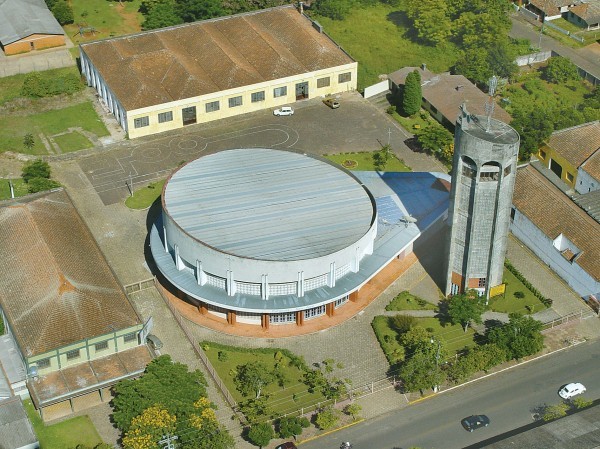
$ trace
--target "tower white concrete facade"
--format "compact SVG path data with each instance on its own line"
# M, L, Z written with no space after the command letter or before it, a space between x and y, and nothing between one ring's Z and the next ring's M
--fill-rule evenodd
M445 291L446 295L460 294L468 289L474 289L482 296L489 298L491 288L501 284L505 257L520 138L517 132L507 124L489 117L472 115L463 107L456 125L452 180L448 218L448 229L446 247L447 278Z

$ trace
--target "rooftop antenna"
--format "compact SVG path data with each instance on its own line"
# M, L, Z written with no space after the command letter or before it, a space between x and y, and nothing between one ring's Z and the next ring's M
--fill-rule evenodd
M498 82L498 78L494 74L489 80L489 96L485 106L486 113L487 117L486 132L490 132L491 126L491 120L494 110L495 105L494 96Z

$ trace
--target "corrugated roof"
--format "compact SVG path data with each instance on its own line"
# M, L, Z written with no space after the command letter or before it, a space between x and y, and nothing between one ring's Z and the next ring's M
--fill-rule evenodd
M25 411L22 403L19 397L12 398L0 401L0 447L8 449L27 447L38 442L30 422Z
M584 211L593 218L600 224L600 189L595 191L582 194L574 195L573 199Z
M7 45L34 34L52 34L63 35L64 31L50 11L43 0L0 0L0 44Z
M405 67L389 75L389 79L397 85L403 85L408 74L417 69L421 77L422 91L423 98L434 107L453 125L460 114L460 106L465 102L471 114L487 116L485 105L488 100L488 95L483 92L462 75L452 75L447 73L435 74L427 69L412 67ZM494 110L493 118L509 124L512 119L511 116L496 103Z
M569 9L571 12L580 17L587 22L588 25L592 25L598 23L600 20L600 0L586 0L586 2L583 2Z
M527 166L525 169L518 169L513 200L515 207L540 229L547 237L553 240L561 234L568 238L581 251L576 257L574 263L576 263L595 279L600 281L600 229L600 225L566 195L554 186L540 173L531 166Z
M174 173L165 185L163 205L168 214L189 234L215 249L242 257L257 259L286 261L319 257L338 251L358 241L370 228L376 212L367 192L355 178L328 162L301 154L286 151L267 149L235 149L221 152L200 158L184 166Z
M0 302L19 346L25 356L33 356L78 341L135 325L141 322L99 249L95 241L65 192L61 190L34 199L28 198L0 207L0 286Z
M595 153L600 151L600 121L595 121L584 124L553 132L548 141L548 146L563 156L573 167L578 168ZM600 173L589 173L594 177L599 176ZM589 168L593 171L594 163L593 161ZM600 165L596 160L596 164Z
M198 96L352 63L354 61L329 38L315 29L310 20L289 5L244 14L192 23L128 36L81 44L82 49L126 109L131 110Z

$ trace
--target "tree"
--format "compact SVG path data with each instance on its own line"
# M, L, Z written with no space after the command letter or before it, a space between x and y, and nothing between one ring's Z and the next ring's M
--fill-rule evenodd
M429 388L434 388L442 383L445 379L445 375L439 366L434 354L419 351L415 353L407 360L402 365L399 374L403 382L404 387L409 391L422 391Z
M421 78L419 72L415 70L406 76L403 92L402 101L402 107L403 111L406 116L411 116L417 113L421 107L422 99Z
M287 438L292 437L296 438L296 436L301 434L303 430L302 424L300 418L296 417L283 417L278 420L278 424L279 434L281 438Z
M440 125L436 124L431 124L422 130L417 136L417 141L422 148L432 153L436 154L441 153L443 148L447 147L453 143L453 136L447 129Z
M340 412L332 407L328 406L319 410L316 417L315 422L320 429L326 430L335 426L338 421L340 416Z
M548 63L543 73L545 79L550 82L557 84L580 79L577 68L569 59L559 56L555 57L551 57L548 61Z
M275 438L275 434L272 425L269 423L260 423L252 426L251 427L248 433L248 438L251 443L262 448L264 446L268 445L271 439Z
M266 416L269 415L269 409L267 403L268 396L264 395L258 398L252 398L242 402L238 403L240 411L246 418L250 423L257 423Z
M514 359L520 359L526 356L539 352L543 347L542 323L529 316L525 316L511 312L509 315L509 322L497 327L491 328L487 333L487 340L505 351L507 360Z
M452 33L452 26L447 5L446 0L420 0L422 1L407 2L407 16L412 20L414 29L418 31L418 37L427 44L434 45L445 43Z
M471 321L478 323L478 324L482 322L481 316L485 309L485 305L480 300L475 291L471 290L461 294L452 296L448 300L448 314L452 324L461 324L466 332Z
M51 10L52 13L60 25L70 24L74 22L74 18L73 11L70 5L64 0L58 0L53 6Z
M362 408L360 405L354 402L348 405L344 408L344 412L347 414L352 416L353 420L356 420Z
M320 0L315 3L316 11L319 15L330 18L333 20L343 20L350 11L352 7L352 2L349 0Z
M23 139L23 145L29 150L30 150L34 147L35 143L34 137L33 134L29 133L26 133Z
M521 139L520 141L519 158L522 160L528 160L531 154L536 153L543 142L548 139L554 130L553 121L548 111L541 108L536 107L529 110L520 110L514 111L511 125L519 134Z
M173 0L163 0L153 5L147 5L148 11L145 15L145 19L142 25L142 30L149 30L171 26L183 23L182 18L177 14L175 4Z
M35 193L50 190L54 188L60 187L60 183L56 181L50 179L44 178L31 178L27 184L27 188L29 193Z
M27 183L34 178L44 178L49 179L51 174L51 169L48 163L40 159L36 159L36 160L28 162L25 164L22 170L22 176L23 180Z
M264 363L257 361L237 366L237 375L234 380L238 389L244 396L248 396L253 393L255 394L255 398L259 398L261 394L262 389L270 384L274 381L275 377L273 374Z
M145 410L138 416L133 419L130 427L123 439L123 449L142 449L159 448L158 441L162 440L163 435L176 431L176 417L164 409L159 406L152 406Z
M374 168L379 171L384 170L391 156L391 148L389 145L385 145L378 151L373 153Z
M390 318L390 327L395 330L399 334L403 334L408 331L415 326L417 322L416 318L410 315L398 314Z
M560 418L566 416L567 412L570 406L564 402L554 405L550 405L545 407L544 412L542 418L545 421L549 421Z
M178 16L185 22L191 22L218 17L225 15L225 11L220 0L175 0L175 10Z

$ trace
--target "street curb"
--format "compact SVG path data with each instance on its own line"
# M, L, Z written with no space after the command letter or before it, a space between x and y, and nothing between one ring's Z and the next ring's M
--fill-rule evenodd
M365 418L362 418L345 425L340 427L323 433L306 439L298 442L298 445L300 445L317 439L336 432L350 427L360 423L366 420Z

